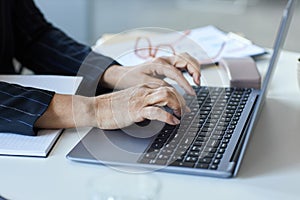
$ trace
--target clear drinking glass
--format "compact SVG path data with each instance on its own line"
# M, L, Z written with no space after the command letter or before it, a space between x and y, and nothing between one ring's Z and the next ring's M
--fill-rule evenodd
M88 185L89 197L90 200L158 200L159 196L161 185L157 177L153 175L147 174L140 174L118 173L112 173L105 175L96 177L91 180Z

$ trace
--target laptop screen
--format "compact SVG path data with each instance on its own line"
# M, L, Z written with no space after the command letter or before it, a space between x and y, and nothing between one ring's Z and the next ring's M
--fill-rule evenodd
M268 69L262 87L260 94L258 97L255 107L253 111L251 120L248 125L247 130L247 132L245 136L245 140L248 141L250 137L252 131L255 125L259 118L258 117L262 109L267 93L269 86L269 82L271 81L273 74L275 70L275 66L277 62L282 48L287 34L293 13L296 2L296 0L289 0L285 9L284 12L276 38L273 49L273 53L269 63ZM241 164L242 158L244 156L240 156L238 160L237 161L237 166L235 170L234 174L235 176L238 172L239 166ZM246 146L248 145L244 145L241 149L241 153L240 155L244 155L245 150L246 152Z
M275 70L276 65L286 37L288 32L295 6L296 2L295 0L289 0L283 14L279 28L274 45L273 49L273 53L269 63L268 69L262 87L261 94L258 100L260 107L262 106L267 94L268 89L270 84L269 83L271 80Z

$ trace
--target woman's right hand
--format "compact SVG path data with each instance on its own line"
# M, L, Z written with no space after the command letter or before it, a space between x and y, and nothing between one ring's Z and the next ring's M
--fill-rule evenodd
M181 116L183 112L188 111L185 101L181 95L171 86L163 86L152 83L148 83L123 90L95 97L87 97L76 95L67 95L55 94L47 110L35 123L35 127L40 128L63 128L86 127L90 126L105 129L116 129L128 126L136 122L140 122L146 119L153 120L158 120L173 125L179 124L180 122L176 116ZM165 105L173 110L174 115L164 110Z
M103 129L114 129L126 127L136 122L140 122L146 119L153 120L158 120L173 125L179 124L180 122L176 116L181 116L183 112L187 111L188 109L183 98L173 87L167 86L161 86L157 84L153 84L144 84L108 94L95 97L95 114L96 124L93 125ZM172 109L175 115L170 114L169 112L165 111L164 106L167 106Z

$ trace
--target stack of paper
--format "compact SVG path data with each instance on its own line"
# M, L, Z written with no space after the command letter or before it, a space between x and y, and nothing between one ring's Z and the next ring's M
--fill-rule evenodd
M115 35L108 35L98 40L92 49L95 51L112 57L122 64L125 65L136 65L158 56L168 56L185 52L187 52L194 57L198 59L200 63L205 64L215 63L224 57L240 57L261 55L265 53L265 49L254 44L247 39L231 32L227 33L213 26L207 26L181 32L169 30L150 29L136 30L131 31Z

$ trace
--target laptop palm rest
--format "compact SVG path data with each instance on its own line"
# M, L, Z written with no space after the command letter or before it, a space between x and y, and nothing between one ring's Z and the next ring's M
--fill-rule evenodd
M84 162L97 163L136 163L140 157L155 138L164 125L165 124L157 121L152 121L145 125L135 124L124 129L120 130L114 130L108 131L95 128L91 129L89 132L76 146L67 156L71 160Z

